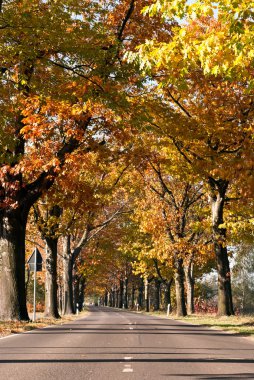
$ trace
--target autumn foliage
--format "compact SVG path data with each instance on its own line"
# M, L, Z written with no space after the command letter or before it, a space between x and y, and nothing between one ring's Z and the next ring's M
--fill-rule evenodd
M248 206L253 204L253 120L254 114L253 89L253 1L205 1L123 0L119 1L61 0L54 1L28 0L0 1L0 80L1 84L0 121L0 319L27 319L25 263L26 259L25 240L47 242L46 287L54 305L54 316L58 316L61 294L57 294L57 281L65 296L62 309L72 311L75 299L81 299L85 288L92 290L89 280L96 285L96 292L113 305L134 305L135 297L140 299L153 282L157 296L161 287L169 292L174 278L177 313L183 315L194 312L194 271L199 277L216 263L218 275L218 314L234 314L227 245L250 239L253 229L253 214Z

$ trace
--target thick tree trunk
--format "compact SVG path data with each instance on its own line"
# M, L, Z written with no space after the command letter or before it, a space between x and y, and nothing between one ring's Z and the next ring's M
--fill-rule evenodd
M0 320L29 320L26 305L25 262L25 234L27 219L29 208L25 211L17 207L15 210L9 211L2 210L0 216Z
M63 315L69 314L73 314L75 313L74 309L73 300L73 263L71 250L70 243L70 235L69 235L64 238L63 263L63 282L64 302Z
M194 285L195 283L193 273L193 261L191 258L185 268L184 267L186 285L187 301L187 313L189 314L193 314L195 310L194 309Z
M186 316L187 314L185 301L184 286L184 277L183 260L180 258L176 258L175 261L175 282L176 300L177 312L177 316Z
M218 279L218 316L230 315L234 315L231 286L231 278L230 269L227 251L227 248L222 246L222 244L217 242L215 245L215 249L217 261Z
M154 311L158 311L160 308L160 291L161 283L159 279L157 278L155 278L154 281L154 287L155 285L154 294L154 304L153 302Z
M210 199L212 214L213 236L214 246L217 263L218 279L218 316L229 315L234 315L233 303L232 299L231 280L230 268L229 263L227 250L226 243L226 228L219 227L224 223L223 216L224 207L226 199L226 194L228 186L228 181L222 180L214 180L213 178L209 178L210 192Z
M58 311L57 292L57 248L58 238L48 238L47 236L46 240L47 244L46 265L46 269L45 292L45 317L60 318Z

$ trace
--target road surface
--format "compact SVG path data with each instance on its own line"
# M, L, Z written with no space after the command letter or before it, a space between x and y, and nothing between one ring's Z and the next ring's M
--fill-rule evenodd
M182 323L177 321L107 308L93 307L90 314L84 318L68 324L50 327L0 339L0 380L123 380L192 379L254 379L254 341L199 326Z

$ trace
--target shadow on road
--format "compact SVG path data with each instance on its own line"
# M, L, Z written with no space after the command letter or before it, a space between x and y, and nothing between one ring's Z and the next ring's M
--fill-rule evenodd
M161 358L155 359L157 358L134 358L129 362L134 363L209 363L213 364L217 363L242 364L254 364L254 359L243 359L237 358L235 359L219 358ZM0 359L0 364L3 363L120 363L124 362L122 358L117 359L113 358L109 358L75 359L68 359L9 359Z
M227 375L215 374L211 375L201 374L187 374L188 378L194 378L200 380L223 380L228 379L232 380L239 379L254 379L254 373L239 373L235 374L231 374ZM161 374L161 376L176 378L179 377L184 377L187 375L185 374L173 374L175 375L169 374Z

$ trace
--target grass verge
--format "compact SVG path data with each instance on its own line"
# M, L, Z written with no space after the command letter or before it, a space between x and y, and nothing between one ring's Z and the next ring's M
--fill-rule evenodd
M227 316L219 317L214 314L195 314L184 317L178 317L174 314L170 314L168 318L185 322L192 324L200 325L204 327L208 327L224 331L227 331L236 334L240 336L247 336L254 337L254 315L250 315L242 316L241 315L235 316ZM166 318L166 313L162 311L150 312L140 311L139 313L160 317Z
M77 315L73 315L63 316L63 317L59 319L43 318L39 318L35 321L34 322L16 321L0 321L0 337L3 337L12 334L20 333L29 331L40 328L46 327L51 325L55 325L64 324L82 317L86 316L89 312L85 310L86 311L83 311Z
M215 328L220 330L232 332L238 335L245 336L254 336L254 316L228 316L218 317L215 315L191 315L183 318L173 317L173 319L183 321L208 327Z

